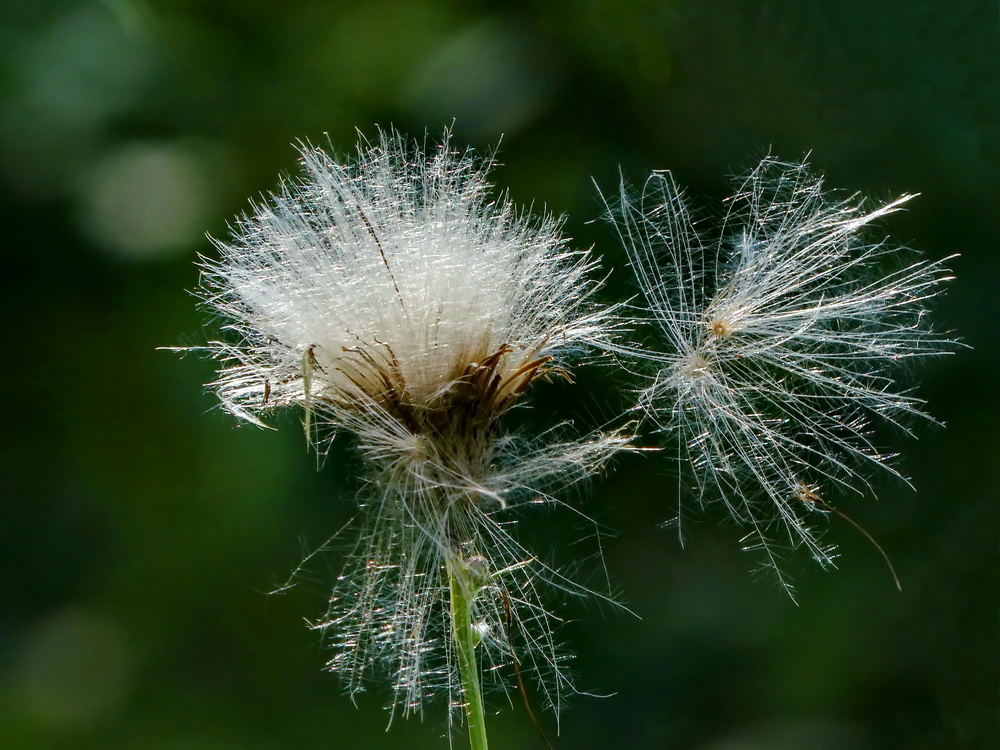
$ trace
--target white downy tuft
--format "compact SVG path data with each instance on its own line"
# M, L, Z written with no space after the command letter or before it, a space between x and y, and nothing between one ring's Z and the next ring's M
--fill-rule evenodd
M945 353L954 343L927 327L926 303L950 277L943 261L905 260L912 252L869 238L873 224L902 207L912 196L873 206L855 196L834 198L804 164L783 163L768 157L740 181L728 205L718 240L697 230L686 201L669 172L653 172L637 199L623 186L614 218L645 297L647 320L655 324L656 342L631 352L656 365L656 373L642 393L641 406L663 431L678 436L680 461L700 503L720 500L748 531L747 548L759 548L790 592L789 582L778 566L782 548L804 546L823 566L833 566L834 550L822 542L810 519L831 508L822 498L837 487L864 489L869 466L897 473L869 435L874 422L889 422L904 428L908 417L924 417L921 400L899 386L895 379L902 359Z

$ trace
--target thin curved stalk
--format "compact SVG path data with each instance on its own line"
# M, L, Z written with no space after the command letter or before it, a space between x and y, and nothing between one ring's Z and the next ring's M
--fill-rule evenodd
M450 589L452 626L456 653L457 653L470 742L471 750L488 750L484 708L479 672L475 653L476 641L472 620L472 605L476 591L467 571L463 570L460 563L448 561L448 572Z

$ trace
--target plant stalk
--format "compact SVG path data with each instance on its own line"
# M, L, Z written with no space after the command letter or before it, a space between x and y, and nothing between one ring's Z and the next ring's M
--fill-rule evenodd
M462 687L463 700L465 704L471 750L488 750L484 709L480 679L475 650L477 645L472 620L472 602L478 592L469 574L457 559L447 564L450 588L452 625Z

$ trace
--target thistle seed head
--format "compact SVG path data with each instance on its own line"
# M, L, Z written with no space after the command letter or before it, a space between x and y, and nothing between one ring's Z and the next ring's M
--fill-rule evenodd
M419 712L426 697L444 691L454 706L461 702L449 624L448 570L466 570L476 586L473 618L486 675L499 686L510 685L515 662L521 673L538 675L546 701L557 709L570 685L553 629L557 619L543 603L549 587L587 593L524 549L516 540L508 506L522 499L549 499L553 484L590 475L628 441L618 433L568 440L526 440L505 431L501 419L537 380L565 372L608 345L615 327L615 311L595 303L594 262L588 253L570 249L555 218L519 212L505 196L493 197L485 175L490 165L454 148L448 131L438 146L429 150L390 131L360 142L355 158L344 163L308 143L300 147L303 172L236 221L229 240L214 240L220 259L203 261L202 297L225 322L225 336L207 347L221 365L213 387L227 412L258 425L273 409L301 407L309 440L321 450L336 433L352 434L368 468L364 528L350 563L334 590L328 615L315 625L329 635L335 651L329 665L354 693L374 674L389 675L396 709Z

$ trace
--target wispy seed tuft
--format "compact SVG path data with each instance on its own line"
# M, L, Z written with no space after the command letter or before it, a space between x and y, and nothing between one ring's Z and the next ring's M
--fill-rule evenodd
M955 342L929 328L927 303L951 277L943 261L916 260L913 253L878 237L876 225L911 200L910 194L882 204L834 194L802 163L784 163L769 157L736 183L717 235L709 236L697 228L686 199L669 172L653 172L638 197L622 186L619 203L611 212L645 298L644 319L653 329L648 345L631 350L655 368L641 395L641 406L663 433L677 436L682 476L700 503L723 502L735 520L748 529L746 547L758 549L791 593L791 584L780 568L782 550L803 545L822 566L833 566L835 549L823 541L813 522L833 507L809 499L831 496L837 488L864 489L871 469L897 474L887 455L875 445L870 431L876 423L891 423L906 431L913 418L926 419L922 401L896 381L902 361L949 352Z

